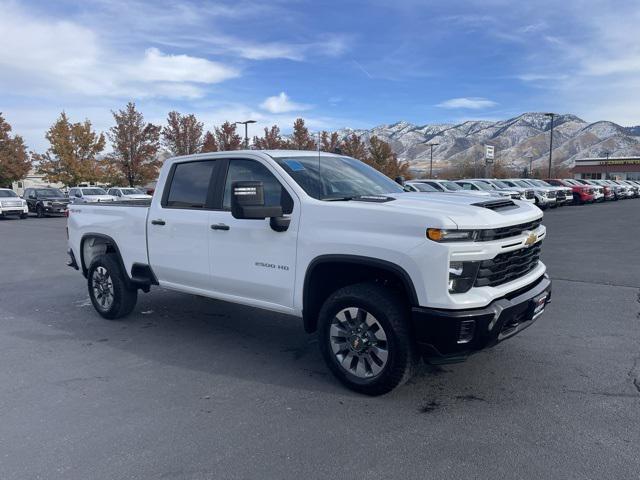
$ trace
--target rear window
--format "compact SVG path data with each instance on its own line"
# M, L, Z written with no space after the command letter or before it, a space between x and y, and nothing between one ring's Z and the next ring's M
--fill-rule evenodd
M166 201L164 206L178 208L205 208L210 181L215 161L199 161L195 162L178 163L175 167Z

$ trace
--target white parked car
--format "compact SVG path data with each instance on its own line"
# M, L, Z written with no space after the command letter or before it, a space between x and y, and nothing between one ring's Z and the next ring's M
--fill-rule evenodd
M492 182L486 179L464 179L456 181L465 190L474 190L485 191L493 195L505 197L520 200L527 199L524 190L518 189L500 188Z
M419 180L421 183L432 186L434 188L438 191L446 193L465 194L469 194L486 198L495 197L495 195L485 191L464 190L462 187L455 182L448 180L442 180L431 179L427 180Z
M520 200L526 201L530 203L535 203L535 195L533 189L529 188L519 187L510 186L498 179L479 179L483 181L488 182L499 190L507 192L514 198L518 198L518 197L514 196L514 192L519 195Z
M110 202L114 201L116 198L108 194L104 189L97 187L74 187L69 190L69 198L74 204L81 203L87 203Z
M108 194L120 200L149 200L153 197L147 194L141 190L137 188L129 187L113 187L108 190Z
M550 207L553 208L557 206L556 200L557 196L557 191L552 187L543 187L535 186L522 179L501 179L501 181L510 186L526 188L532 189L534 192L536 205L543 210Z
M28 215L28 207L27 202L18 196L13 190L7 189L0 189L0 217L17 216L22 219L26 219Z
M200 154L165 160L150 207L122 202L72 205L68 219L69 265L81 271L87 279L90 299L97 312L106 319L122 318L134 309L139 291L149 291L152 285L284 313L300 318L307 333L317 332L320 350L330 370L348 387L371 396L386 393L407 380L419 358L451 362L493 345L525 329L541 315L551 296L551 282L539 257L546 233L540 210L531 204L506 198L409 192L373 168L351 157L317 152L249 150Z

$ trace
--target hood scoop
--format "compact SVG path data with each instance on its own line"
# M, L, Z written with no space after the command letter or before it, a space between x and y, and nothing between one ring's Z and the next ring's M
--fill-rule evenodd
M504 199L505 200L495 200L483 202L475 203L471 205L475 206L485 208L496 211L501 211L514 209L519 208L512 200Z

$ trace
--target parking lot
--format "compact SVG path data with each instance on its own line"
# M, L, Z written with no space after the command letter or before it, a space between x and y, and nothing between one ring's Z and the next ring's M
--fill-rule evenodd
M65 218L0 221L0 479L42 479L129 478L133 479L394 478L638 478L640 457L640 199L593 205L564 207L544 213L548 233L542 254L554 282L553 301L537 323L516 337L461 364L425 367L412 382L383 397L369 398L344 389L325 368L313 337L304 334L299 321L285 316L157 289L141 295L134 314L123 321L109 322L98 317L89 301L83 276L66 266Z

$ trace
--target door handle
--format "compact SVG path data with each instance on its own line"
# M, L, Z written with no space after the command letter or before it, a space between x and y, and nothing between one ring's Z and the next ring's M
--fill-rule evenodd
M161 219L156 219L158 220L152 220L151 223L153 225L158 225L163 226L167 223L165 221Z
M222 223L218 224L214 224L210 226L212 230L222 230L226 231L230 230L230 226L229 226L225 224Z

